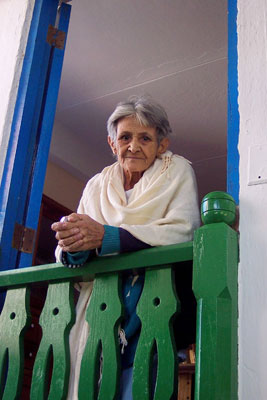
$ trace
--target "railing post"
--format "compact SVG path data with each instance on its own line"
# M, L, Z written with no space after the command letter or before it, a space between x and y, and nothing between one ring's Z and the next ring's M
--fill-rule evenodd
M237 400L237 288L238 238L237 233L229 226L235 221L235 204L232 197L222 192L213 192L203 198L202 205L202 220L205 225L198 229L195 234L194 246L193 288L197 301L197 335L196 360L195 400Z

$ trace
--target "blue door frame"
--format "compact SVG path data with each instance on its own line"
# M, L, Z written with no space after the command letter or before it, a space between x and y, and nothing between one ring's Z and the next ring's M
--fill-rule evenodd
M8 147L0 190L0 270L23 267L32 265L32 252L25 252L12 247L12 243L15 225L18 224L31 229L36 232L38 223L39 212L51 137L54 119L65 47L60 49L48 43L47 36L49 24L54 26L58 19L58 29L67 33L71 7L63 3L58 10L59 0L36 0L26 50L19 86Z
M234 198L237 204L239 204L239 154L238 150L239 128L238 92L238 69L237 32L237 0L228 0L228 125L227 148L227 190Z
M0 192L0 238L1 242L0 255L0 270L5 269L28 266L32 264L32 254L22 252L12 248L12 240L15 222L36 230L48 156L63 59L64 51L52 47L46 42L47 28L49 24L54 25L57 13L58 0L36 0L35 6L19 88L8 149ZM237 148L239 131L237 64L237 0L228 0L228 150L227 173L227 190L235 199L238 204L239 190L239 157ZM70 5L62 4L59 28L67 33L70 11Z

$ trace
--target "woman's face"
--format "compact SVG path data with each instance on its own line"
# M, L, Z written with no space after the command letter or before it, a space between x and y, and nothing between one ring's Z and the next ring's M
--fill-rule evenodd
M115 144L108 136L108 141L114 154L117 155L118 160L123 169L126 174L139 173L141 174L152 165L157 156L165 152L170 141L165 137L158 145L156 129L153 127L146 127L140 124L134 116L122 118L118 123L117 128L117 136Z

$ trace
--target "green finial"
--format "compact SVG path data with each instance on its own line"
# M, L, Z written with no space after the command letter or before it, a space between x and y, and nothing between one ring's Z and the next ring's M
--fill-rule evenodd
M215 191L211 192L204 197L201 203L201 217L203 224L207 224L220 222L224 222L229 225L231 225L235 222L236 214L236 206L233 197L226 193L221 191Z

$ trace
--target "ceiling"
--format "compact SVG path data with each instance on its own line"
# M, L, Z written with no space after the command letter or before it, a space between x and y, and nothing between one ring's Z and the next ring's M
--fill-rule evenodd
M106 121L118 102L128 98L131 94L149 94L166 108L173 131L170 149L192 161L196 173L201 197L210 190L225 190L226 174L227 104L227 0L100 0L96 1L78 0L72 2L72 11L61 82L50 154L50 160L62 167L75 176L85 181L114 160L107 143Z

